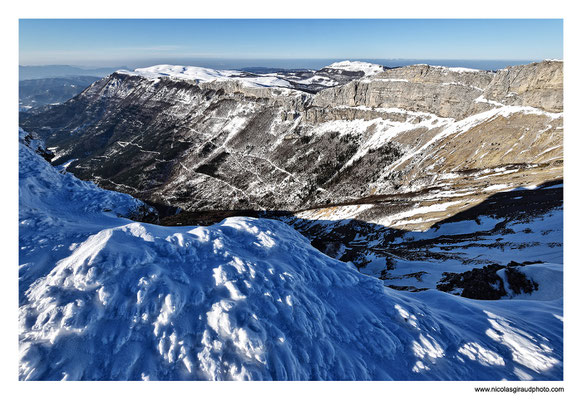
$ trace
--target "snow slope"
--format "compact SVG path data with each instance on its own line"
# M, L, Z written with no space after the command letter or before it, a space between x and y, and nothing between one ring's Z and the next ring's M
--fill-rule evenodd
M126 195L105 191L54 170L45 160L20 143L20 380L157 380L227 379L296 380L430 380L562 379L562 300L522 300L485 302L466 299L431 290L420 293L397 292L383 287L381 281L358 273L351 265L329 258L312 247L306 239L281 221L235 217L209 227L164 227L131 221L122 217L142 204Z

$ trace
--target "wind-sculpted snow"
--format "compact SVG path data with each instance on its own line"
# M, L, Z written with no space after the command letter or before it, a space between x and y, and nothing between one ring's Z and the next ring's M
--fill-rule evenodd
M68 173L60 173L36 153L44 147L39 140L33 138L24 131L20 129L19 160L19 229L20 251L20 291L48 269L52 268L61 255L69 252L69 248L83 241L94 232L96 223L103 227L114 224L119 224L118 216L137 218L155 215L155 211L140 201L126 194L101 189L91 182L84 182Z
M286 224L274 220L234 217L209 227L163 227L128 220L101 209L107 206L120 213L140 203L128 196L104 191L55 170L22 143L20 150L20 264L20 380L192 380L205 379L308 380L545 379L562 379L562 300L478 302L431 290L423 293L401 293L383 287L381 281L361 274L351 265L329 258L311 246L309 241Z

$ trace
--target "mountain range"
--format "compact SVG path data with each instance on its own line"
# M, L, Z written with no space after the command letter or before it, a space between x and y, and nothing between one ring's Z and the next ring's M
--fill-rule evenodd
M563 61L548 60L490 71L420 64L394 68L356 61L336 62L318 70L221 70L190 66L164 65L115 72L95 82L74 97L60 104L34 108L20 115L21 144L51 162L60 175L96 183L101 188L140 199L139 212L117 214L138 222L96 218L80 235L49 243L59 253L50 260L38 260L33 248L20 252L26 266L21 275L21 300L28 329L56 332L59 323L49 307L41 312L41 298L56 290L54 282L91 281L90 265L139 265L159 265L170 292L156 289L146 314L167 321L176 300L181 314L184 296L200 296L202 309L208 296L189 292L196 280L185 266L197 257L212 260L219 247L201 249L205 234L231 245L222 256L234 269L224 276L214 270L213 277L230 293L228 301L213 292L207 325L189 333L192 325L154 330L155 338L142 334L110 332L100 312L81 304L82 314L94 317L131 362L118 366L88 366L74 371L73 379L138 379L143 376L164 379L262 379L501 379L558 379L561 375L561 323L563 247ZM341 315L342 325L380 319L363 329L398 330L379 310L392 307L415 330L419 321L442 320L451 326L428 324L422 328L444 332L439 338L421 333L415 343L402 336L377 343L378 348L395 356L395 349L417 349L413 358L403 354L412 376L370 367L366 373L337 348L335 333L326 338L343 370L324 375L325 361L310 372L297 367L302 361L330 357L328 350L312 348L304 358L293 341L280 352L269 346L272 334L282 329L284 341L301 334L276 325L282 321L262 315L268 326L246 330L257 293L267 290L263 286L245 287L248 271L239 269L237 257L252 266L262 256L268 257L261 274L270 283L269 264L317 286L316 293L295 289L310 299L307 309L321 303L326 315ZM344 269L362 285L380 285L367 294L388 303L366 312L354 291L349 293L366 318L341 313L344 303L322 300L351 277L327 280L309 270L310 259L330 277ZM137 373L137 352L126 346L142 339L159 341L160 355L173 366L165 375L156 366L157 355L144 361L153 368ZM39 353L60 351L34 344L26 355L30 368L20 372L27 379L56 379L61 369L39 372ZM452 327L460 317L437 313L438 304L456 312L464 309L472 319L487 316L491 329L480 322L476 332L462 321L462 331ZM127 284L113 290L112 312L124 321ZM176 253L184 273L179 277L168 270L163 257ZM206 354L187 341L187 335L206 331ZM307 256L293 261L268 249L279 246ZM248 297L242 311L229 314L229 303ZM336 323L326 317L321 325L310 330L316 336ZM134 260L127 241L144 250L144 259ZM397 300L418 304L413 319ZM48 184L34 181L32 172L21 177L32 187ZM55 214L54 204L27 207ZM476 339L466 349L456 338L467 336ZM527 312L531 321L518 320L512 310ZM487 367L481 371L451 350ZM492 341L508 345L512 352L504 354ZM379 355L359 354L375 366ZM150 281L141 269L131 279ZM111 213L112 204L90 213ZM441 353L450 365L438 367ZM201 247L195 258L187 246ZM163 298L171 292L171 302L163 306ZM491 365L508 366L494 373ZM218 366L219 361L230 365L230 371ZM168 239L177 248L165 249ZM211 339L228 347L215 347ZM196 349L198 362L189 354Z

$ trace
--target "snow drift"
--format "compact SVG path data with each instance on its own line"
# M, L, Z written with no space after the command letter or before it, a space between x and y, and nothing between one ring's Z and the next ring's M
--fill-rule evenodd
M420 293L402 293L385 288L379 280L358 273L351 265L329 258L312 247L306 239L284 223L272 220L235 217L209 227L160 227L123 218L145 205L125 194L106 191L58 171L20 141L20 380L193 380L208 379L299 380L431 380L562 379L562 299L487 302L465 299L432 290Z

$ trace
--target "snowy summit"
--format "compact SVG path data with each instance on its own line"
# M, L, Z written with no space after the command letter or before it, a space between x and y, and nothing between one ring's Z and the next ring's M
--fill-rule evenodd
M333 63L324 68L336 69L354 72L364 72L364 76L369 76L374 75L383 71L384 67L380 65L365 62L344 60L344 61Z

